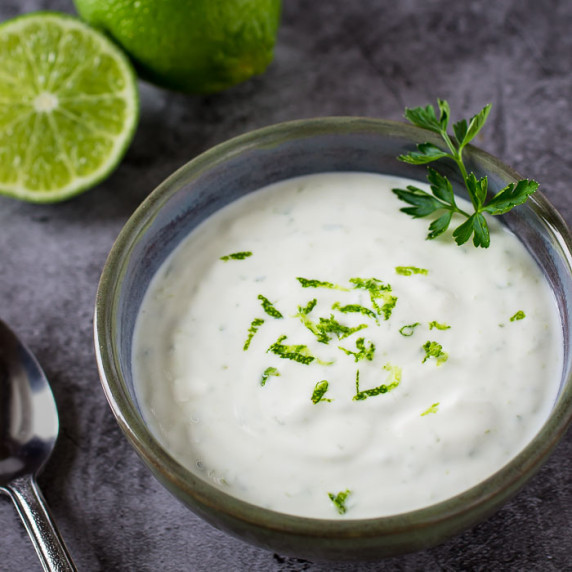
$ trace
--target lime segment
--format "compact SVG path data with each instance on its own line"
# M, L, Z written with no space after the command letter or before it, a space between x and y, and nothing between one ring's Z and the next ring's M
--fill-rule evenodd
M106 177L118 164L133 136L138 118L138 101L136 77L126 57L113 43L100 33L71 17L54 13L36 13L11 20L0 26L0 193L33 202L54 202L63 200L91 187Z

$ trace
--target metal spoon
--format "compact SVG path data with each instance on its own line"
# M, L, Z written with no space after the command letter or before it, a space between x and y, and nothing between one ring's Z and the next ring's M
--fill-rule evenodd
M76 571L69 554L51 518L48 508L34 477L45 465L54 447L59 427L57 408L48 380L34 356L7 326L0 319L0 492L10 495L28 532L45 571Z

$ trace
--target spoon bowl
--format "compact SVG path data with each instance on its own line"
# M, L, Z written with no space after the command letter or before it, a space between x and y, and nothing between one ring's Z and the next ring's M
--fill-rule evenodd
M42 494L36 483L35 476L45 465L54 448L59 428L57 407L46 376L34 356L5 323L0 320L0 491L11 497L33 542L45 570L75 570L68 552L53 522Z

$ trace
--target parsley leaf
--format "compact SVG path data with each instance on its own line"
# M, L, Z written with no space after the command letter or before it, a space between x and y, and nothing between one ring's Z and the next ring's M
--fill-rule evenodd
M423 143L418 145L418 151L409 153L408 155L404 155L400 157L402 161L412 164L417 165L425 164L441 158L447 157L447 153L438 148L436 145L429 143Z
M519 180L516 184L511 183L494 196L483 208L483 210L493 215L498 215L503 214L525 202L529 196L537 190L539 185L536 181L526 180Z
M444 233L449 227L455 213L468 219L454 230L453 237L458 245L462 245L472 238L474 246L486 248L490 245L490 234L487 222L483 214L501 215L522 204L538 189L538 183L532 180L524 179L506 186L487 201L488 191L488 177L479 178L473 173L467 172L462 155L465 146L476 137L483 127L490 113L491 105L487 105L468 121L463 119L453 125L454 138L449 137L447 129L451 109L446 101L438 99L439 118L432 105L405 110L405 118L415 125L440 135L445 144L444 150L432 143L422 143L417 146L417 150L397 157L404 162L417 165L425 164L442 159L450 159L457 165L462 177L475 213L465 212L456 205L451 184L445 176L438 173L435 169L429 168L427 177L431 189L430 193L411 185L403 189L392 189L398 198L410 205L400 210L416 219L436 214L429 226L428 239L433 239Z

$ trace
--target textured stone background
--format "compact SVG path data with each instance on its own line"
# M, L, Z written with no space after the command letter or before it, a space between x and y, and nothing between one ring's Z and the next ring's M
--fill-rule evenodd
M542 183L543 189L570 225L572 221L572 143L571 138L572 4L566 0L506 0L500 1L406 0L383 2L373 0L286 0L275 61L265 75L217 96L199 97L172 94L142 83L142 120L133 145L118 170L99 187L67 203L53 206L34 206L0 198L0 316L15 328L38 355L52 383L61 414L61 435L53 457L39 481L80 570L308 571L495 570L572 570L572 433L568 434L548 463L524 490L493 517L438 548L373 564L318 564L287 558L245 545L202 522L170 496L145 469L117 427L100 388L92 346L92 311L98 277L115 237L135 208L162 179L198 153L236 134L284 120L325 115L363 115L399 119L405 106L421 105L440 97L448 99L458 116L471 114L490 101L495 107L480 146ZM40 570L34 551L7 498L0 497L0 570ZM0 20L39 8L73 12L72 0L1 0Z

